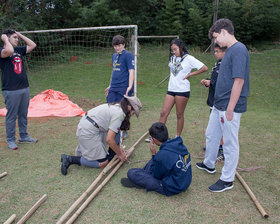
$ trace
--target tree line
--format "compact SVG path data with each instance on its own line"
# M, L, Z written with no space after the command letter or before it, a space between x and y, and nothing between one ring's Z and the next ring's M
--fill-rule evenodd
M16 0L0 0L0 26L2 30L9 27L20 31L27 30L57 29L66 28L123 25L134 24L138 25L139 35L178 35L188 44L203 46L209 44L208 35L208 31L212 24L215 4L215 0ZM278 40L280 35L280 0L219 0L218 9L218 18L228 18L232 20L234 25L237 38L241 41L247 44L262 40Z

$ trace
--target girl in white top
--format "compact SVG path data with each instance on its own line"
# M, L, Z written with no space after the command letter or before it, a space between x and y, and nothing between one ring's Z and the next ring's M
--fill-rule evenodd
M206 66L201 62L194 57L188 54L186 47L181 39L173 39L170 44L170 57L169 59L170 75L168 87L168 91L164 100L163 106L161 112L159 121L165 124L168 116L174 105L176 103L177 125L177 136L180 136L183 129L184 121L184 113L190 94L190 85L189 78L192 76L197 75L204 72L208 70L207 66ZM192 69L196 69L197 70L192 72Z

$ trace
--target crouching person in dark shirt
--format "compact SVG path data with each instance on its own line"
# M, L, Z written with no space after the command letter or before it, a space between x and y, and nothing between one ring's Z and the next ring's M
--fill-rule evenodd
M190 186L192 178L191 157L180 136L173 139L168 139L168 131L165 125L160 122L155 122L149 130L149 133L152 138L150 145L150 149L152 153L152 159L146 164L144 168L134 168L129 170L127 174L128 178L122 178L121 182L124 187L144 188L148 191L155 191L161 194L168 196L174 195L186 190ZM154 147L154 144L161 147L157 153Z

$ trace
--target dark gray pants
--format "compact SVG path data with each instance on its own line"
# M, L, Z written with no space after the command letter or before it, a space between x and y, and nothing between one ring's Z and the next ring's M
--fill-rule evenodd
M29 87L23 89L10 91L6 90L2 91L3 96L4 98L7 111L6 118L6 122L5 124L6 128L6 132L7 142L11 141L15 141L15 134L16 120L18 117L18 123L20 138L23 139L28 137L29 136L27 132L27 117L29 102L30 97L29 92Z

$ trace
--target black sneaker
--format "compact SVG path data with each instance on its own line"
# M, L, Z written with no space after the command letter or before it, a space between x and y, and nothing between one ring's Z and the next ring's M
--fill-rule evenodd
M233 182L226 182L219 179L217 182L209 187L209 190L213 192L222 192L226 190L232 189L233 187Z
M129 178L122 178L121 181L121 183L124 187L131 188L143 189L144 188L136 184L129 180Z
M211 174L216 172L215 168L211 169L212 168L208 168L206 165L205 166L203 162L199 163L196 163L197 168L199 168L199 169L207 171L208 173L212 173Z

